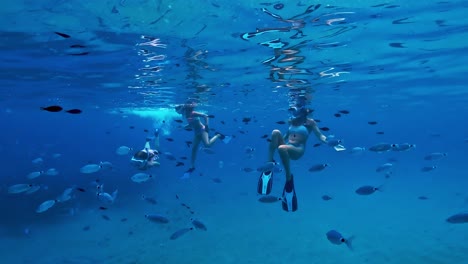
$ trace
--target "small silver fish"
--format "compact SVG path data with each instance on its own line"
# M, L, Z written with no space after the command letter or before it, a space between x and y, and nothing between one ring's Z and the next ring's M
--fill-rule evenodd
M376 172L387 172L391 170L393 168L393 164L391 163L385 163L381 165L376 168Z
M135 173L131 178L132 181L138 183L146 182L147 181L152 178L152 175L145 173Z
M434 153L429 154L424 157L424 160L439 160L447 156L447 153L434 152Z
M153 222L160 223L166 224L164 223L169 223L169 219L165 216L158 214L146 214L144 217Z
M41 213L46 211L56 204L57 201L55 200L47 200L45 201L39 205L39 206L36 210L37 213Z
M392 150L395 151L407 151L416 147L416 145L414 144L405 143L401 144L392 144Z
M80 172L86 174L91 174L97 172L101 169L101 166L97 164L88 164L80 168Z
M377 152L385 152L389 151L392 147L392 144L386 143L379 143L377 144L372 146L368 148L370 150L368 151Z
M132 148L125 146L121 146L116 149L116 154L119 155L127 155L132 149Z
M347 239L342 236L338 231L334 230L331 230L326 233L326 235L328 240L332 243L336 245L346 244L349 249L352 250L352 243L353 237L347 238Z
M106 192L104 192L102 186L100 189L101 191L97 193L97 196L99 200L107 204L112 204L114 203L118 193L118 192L117 188L112 194L112 195Z
M27 191L34 186L31 184L17 184L10 186L8 189L8 193L16 194L24 192L28 192Z
M44 175L44 171L36 171L29 173L27 176L28 179L33 179L38 177L42 175L43 173Z

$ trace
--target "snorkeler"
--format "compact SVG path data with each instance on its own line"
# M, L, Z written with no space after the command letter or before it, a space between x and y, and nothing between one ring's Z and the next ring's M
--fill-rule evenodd
M187 120L187 124L186 129L190 129L194 131L194 136L192 148L191 159L191 168L186 172L191 174L195 169L195 163L198 149L200 142L204 142L203 143L205 147L211 147L214 142L219 138L227 143L229 138L219 133L217 133L210 139L208 134L209 130L209 116L203 113L195 111L197 104L195 100L189 99L185 104L176 106L175 108L176 112L182 115ZM204 120L204 124L201 120L202 117Z
M297 210L297 199L294 187L293 176L290 169L290 160L298 160L304 155L306 143L310 133L313 133L322 143L327 143L327 137L321 133L315 121L307 116L313 111L302 106L297 106L289 109L291 116L289 120L289 128L285 136L283 137L280 131L276 129L272 131L271 141L269 145L268 162L274 162L273 156L276 150L278 150L285 171L286 181L283 191L282 198L282 206L283 210L291 212ZM257 192L260 194L268 194L271 192L273 171L268 169L267 171L263 171L259 179Z
M140 170L146 170L150 168L155 166L159 166L161 164L157 161L159 158L159 131L157 128L154 133L154 138L147 138L145 145L143 149L135 153L131 160L131 164ZM150 143L152 139L154 143L154 148L151 148Z

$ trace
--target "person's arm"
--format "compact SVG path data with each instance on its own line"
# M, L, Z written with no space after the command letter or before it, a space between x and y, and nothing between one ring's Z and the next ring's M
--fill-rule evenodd
M203 113L197 112L193 112L192 115L199 117L200 117L204 118L205 122L204 123L206 127L209 127L209 119L208 115Z
M317 123L312 119L308 119L307 122L307 126L315 135L321 142L326 143L327 143L327 137L321 133L320 129L318 127Z

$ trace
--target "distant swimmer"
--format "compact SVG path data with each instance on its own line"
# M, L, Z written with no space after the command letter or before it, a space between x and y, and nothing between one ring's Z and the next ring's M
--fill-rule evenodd
M195 170L195 163L200 143L203 143L205 152L210 152L210 147L219 139L223 140L226 144L230 141L231 137L224 135L220 133L216 133L212 138L209 138L209 115L194 110L199 105L195 99L188 99L185 104L175 106L175 109L177 113L182 115L188 123L186 128L194 131L194 136L192 145L191 160L191 168L184 174L183 178L188 178L190 174ZM201 121L202 118L204 122Z
M154 138L147 138L143 149L135 153L131 159L131 164L135 167L140 170L146 170L151 168L155 166L159 166L161 164L158 162L159 158L159 131L157 128L154 133ZM153 139L154 147L152 148L150 143Z
M298 160L305 154L305 148L309 135L312 133L323 143L327 144L327 137L321 133L315 121L307 116L313 111L305 107L304 103L300 103L290 109L289 128L285 136L278 130L273 130L269 147L267 164L274 164L274 155L277 149L279 154L285 171L286 181L283 189L282 202L282 209L289 212L293 212L298 210L296 193L295 191L293 177L290 166L290 160ZM263 195L267 195L272 191L273 170L266 170L261 173L258 184L257 192Z

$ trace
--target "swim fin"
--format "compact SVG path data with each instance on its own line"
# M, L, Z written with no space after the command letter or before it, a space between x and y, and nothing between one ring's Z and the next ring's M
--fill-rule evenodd
M283 191L282 200L282 209L288 212L293 212L297 210L298 208L296 193L295 191L293 179L289 180L291 181L286 181Z
M258 194L266 195L270 194L272 189L273 175L273 171L272 170L268 171L263 171L259 179L258 184L257 190Z

